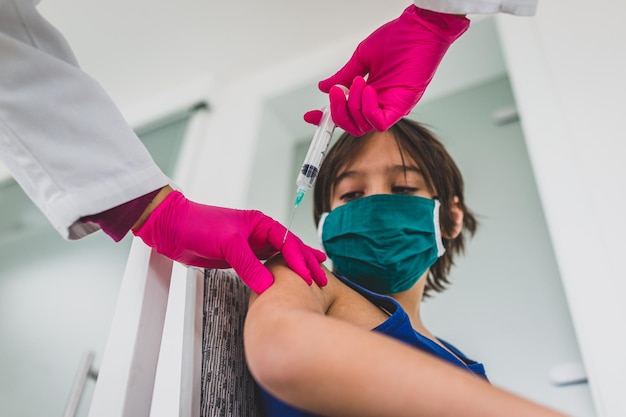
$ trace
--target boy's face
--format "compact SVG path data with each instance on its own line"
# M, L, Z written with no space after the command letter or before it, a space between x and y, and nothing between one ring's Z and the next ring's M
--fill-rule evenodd
M375 194L399 194L412 195L430 198L434 198L434 193L428 188L419 168L413 159L405 152L403 153L404 161L393 135L389 132L376 132L367 139L355 138L351 140L364 140L368 141L354 160L342 168L334 185L331 197L331 210L352 200Z

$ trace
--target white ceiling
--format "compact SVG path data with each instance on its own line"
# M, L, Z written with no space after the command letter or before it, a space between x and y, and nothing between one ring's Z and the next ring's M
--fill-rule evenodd
M313 1L293 0L240 0L234 1L188 0L43 0L38 9L65 35L84 69L98 80L116 101L131 99L137 95L148 94L156 88L170 88L174 83L208 73L220 80L237 77L294 57L357 33L367 34L380 25L398 16L408 4L408 0L317 0Z
M288 61L347 39L362 39L379 26L396 17L410 4L410 0L239 0L235 1L195 0L43 0L38 7L41 13L65 35L76 54L83 69L101 83L119 105L129 100L140 101L141 97L153 95L155 90L172 88L182 81L208 75L221 82L255 72L262 68ZM477 52L473 49L468 52L472 57Z

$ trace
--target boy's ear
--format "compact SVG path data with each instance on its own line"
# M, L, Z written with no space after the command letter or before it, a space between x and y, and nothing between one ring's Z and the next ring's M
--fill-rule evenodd
M453 239L457 237L461 233L463 225L464 213L459 203L459 199L456 195L453 199L452 205L450 209L451 216L454 222L454 226L451 234L443 232L442 236L447 239Z

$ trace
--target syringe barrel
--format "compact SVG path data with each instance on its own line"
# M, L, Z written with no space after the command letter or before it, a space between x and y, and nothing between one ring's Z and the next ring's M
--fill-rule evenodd
M298 188L309 190L313 187L323 161L325 157L333 135L335 127L331 117L330 108L326 106L322 108L323 114L319 125L314 135L308 150L296 181Z

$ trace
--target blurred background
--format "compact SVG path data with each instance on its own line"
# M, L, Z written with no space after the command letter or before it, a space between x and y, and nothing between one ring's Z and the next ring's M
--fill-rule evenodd
M241 1L235 2L151 1L44 0L38 9L66 36L84 70L103 85L166 173L175 172L194 100L207 103L219 126L210 128L206 146L215 145L214 159L205 160L189 195L212 204L260 210L286 224L294 198L296 174L314 130L302 120L302 113L325 104L325 96L317 90L317 82L342 66L358 42L382 24L400 15L408 3L401 1ZM596 416L587 383L558 386L550 373L558 365L581 362L581 355L545 218L494 18L473 15L471 29L452 46L427 92L410 117L425 123L443 140L465 175L468 205L478 214L482 226L453 270L450 289L425 302L425 322L434 334L455 344L470 357L484 363L492 383L578 417ZM104 350L130 243L129 236L117 245L101 233L78 242L64 242L8 176L0 173L0 413L4 416L62 416L77 368L86 352L95 352L96 368ZM297 213L292 230L311 245L319 247L312 218L311 195L307 195ZM217 161L224 152L236 152L243 146L241 160ZM92 380L81 404L79 415L87 415Z

